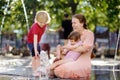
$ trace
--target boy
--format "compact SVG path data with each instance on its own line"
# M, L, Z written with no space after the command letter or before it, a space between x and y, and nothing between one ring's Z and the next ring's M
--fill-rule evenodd
M35 20L35 21L31 27L31 28L28 33L27 41L30 52L31 50L32 60L32 64L33 76L39 76L40 75L36 70L40 65L40 58L39 53L40 55L40 48L39 41L41 40L41 36L42 36L48 23L50 22L50 18L48 13L45 11L39 11L36 13Z

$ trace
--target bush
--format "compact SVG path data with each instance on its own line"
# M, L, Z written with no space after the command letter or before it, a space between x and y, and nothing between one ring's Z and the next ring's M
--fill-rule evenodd
M25 47L21 48L22 57L29 56L30 56L30 51L26 48L28 47Z
M12 54L15 55L20 55L20 50L14 47L13 48L11 51Z

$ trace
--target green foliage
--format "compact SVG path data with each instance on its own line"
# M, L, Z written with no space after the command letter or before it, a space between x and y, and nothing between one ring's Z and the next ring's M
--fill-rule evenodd
M100 25L108 27L110 30L110 31L114 31L118 29L119 29L120 25L119 27L120 23L120 20L119 22L120 18L120 17L118 17L120 14L120 0L96 0L98 1L94 0L95 1L91 0L86 0L90 2L91 6L95 9L98 9L95 11L99 12L100 11L99 15L100 14L104 14L101 16L101 20L97 22L98 24L101 23L103 24L100 24ZM98 16L96 15L95 15L96 17ZM98 19L100 19L99 17Z
M118 29L120 24L120 18L117 16L120 15L120 0L57 0L59 1L53 0L23 0L25 4L28 18L29 26L29 28L32 24L34 19L34 17L37 11L42 10L47 10L50 14L51 18L50 27L53 29L57 29L61 27L61 21L63 20L63 16L66 12L67 13L71 15L70 19L71 18L73 14L77 13L81 13L85 15L87 19L88 27L92 30L94 31L95 27L96 26L98 25L110 28L110 31L113 31ZM10 0L10 4L8 8L8 12L7 12L3 28L3 31L9 31L18 30L22 33L19 33L20 35L27 32L27 28L24 11L23 8L21 0ZM1 21L4 15L4 10L6 6L8 0L0 0L0 21ZM0 23L1 25L2 23L0 22Z

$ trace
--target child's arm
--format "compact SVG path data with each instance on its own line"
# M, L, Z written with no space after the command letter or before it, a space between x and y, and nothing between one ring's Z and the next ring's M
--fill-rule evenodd
M63 46L64 50L65 49L71 50L76 48L80 45L72 45L74 46L70 45L68 46Z
M35 56L38 56L39 53L37 49L37 40L38 36L34 34L34 46Z
M79 42L74 45L66 45L62 47L65 49L72 50L80 46L82 44Z

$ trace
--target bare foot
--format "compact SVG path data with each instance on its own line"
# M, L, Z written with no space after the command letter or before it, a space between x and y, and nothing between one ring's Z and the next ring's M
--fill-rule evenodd
M49 78L54 78L54 70L50 70L49 74L48 72Z

